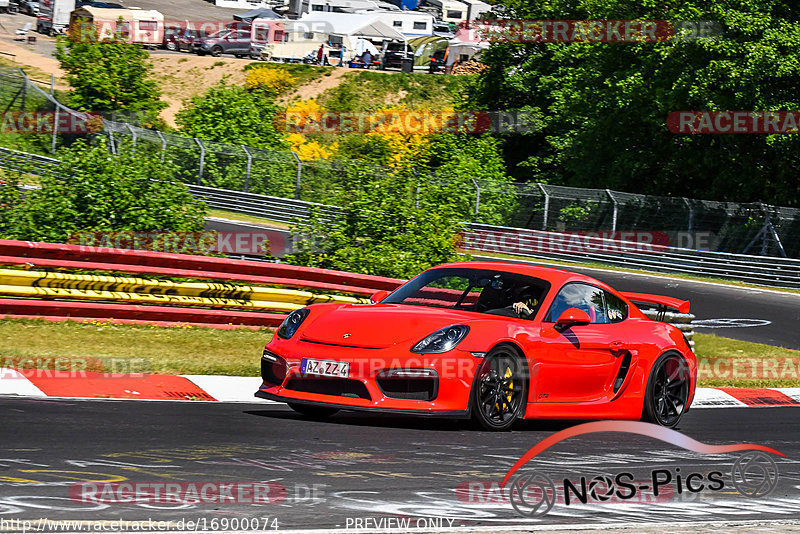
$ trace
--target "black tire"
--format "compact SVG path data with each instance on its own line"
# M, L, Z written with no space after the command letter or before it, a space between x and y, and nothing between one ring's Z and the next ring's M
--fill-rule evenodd
M221 46L215 46L210 49L210 55L214 57L218 57L222 54L223 50Z
M669 428L675 428L686 410L690 389L690 376L688 367L683 356L676 352L667 352L658 358L651 370L645 394L642 420Z
M472 393L472 418L485 429L492 431L504 431L510 429L516 420L523 416L527 397L528 375L524 360L517 350L509 346L501 345L491 350L485 357L477 373Z
M170 51L174 51L178 50L178 47L175 42L170 42L172 41L168 42L167 41L165 48Z
M337 409L314 406L310 405L291 403L287 403L291 409L308 418L320 420L321 419L326 419L340 411Z

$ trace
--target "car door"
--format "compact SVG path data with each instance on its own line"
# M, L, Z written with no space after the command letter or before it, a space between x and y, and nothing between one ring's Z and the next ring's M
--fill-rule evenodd
M541 348L534 357L536 365L532 375L533 393L529 398L529 402L589 402L607 399L615 394L614 384L623 361L627 346L624 321L627 317L627 307L618 297L602 289L587 283L573 282L564 285L556 296L543 321L540 334ZM586 312L591 320L591 324L574 326L560 332L554 328L556 320L567 308L577 308Z
M250 32L243 30L239 30L231 34L231 47L228 52L236 54L242 54L249 53L251 41Z

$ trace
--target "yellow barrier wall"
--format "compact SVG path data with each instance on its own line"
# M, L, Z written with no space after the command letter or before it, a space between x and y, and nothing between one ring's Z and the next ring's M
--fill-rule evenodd
M0 295L22 297L58 298L109 301L124 301L184 306L227 307L252 308L288 312L310 304L322 302L357 303L369 303L368 299L329 295L320 295L305 291L210 282L180 282L124 277L0 269Z

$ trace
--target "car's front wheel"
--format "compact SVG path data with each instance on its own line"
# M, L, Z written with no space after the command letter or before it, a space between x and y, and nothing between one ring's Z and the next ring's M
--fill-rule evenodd
M528 385L527 371L523 359L515 349L507 346L494 347L487 355L479 368L472 394L472 417L485 429L495 431L508 430L516 420L524 415L526 392Z
M302 404L288 403L288 406L293 410L306 417L313 419L325 419L335 414L340 410L339 409L320 407Z
M673 429L678 423L686 409L690 391L690 374L685 359L679 354L675 352L669 352L662 355L653 365L648 382L645 395L642 420Z
M219 57L223 52L223 48L219 46L215 46L210 49L210 52L211 56L215 57Z

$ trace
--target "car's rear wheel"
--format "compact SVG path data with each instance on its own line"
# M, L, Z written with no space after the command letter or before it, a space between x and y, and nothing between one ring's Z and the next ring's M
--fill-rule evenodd
M523 417L528 382L527 371L523 359L514 348L506 346L500 346L494 348L486 355L476 378L472 394L472 417L485 429L495 431L508 430L518 418Z
M681 355L675 352L669 352L662 355L653 365L648 382L645 395L642 420L673 429L678 423L686 409L690 391L690 375L687 363Z
M319 407L310 405L292 403L288 403L288 406L293 410L308 418L315 419L325 419L335 414L340 410L332 408Z
M170 51L174 51L178 48L175 42L169 41L166 44L166 49Z

